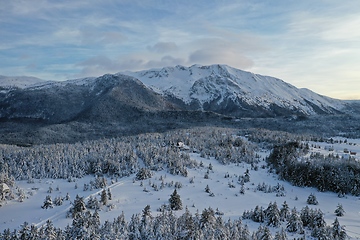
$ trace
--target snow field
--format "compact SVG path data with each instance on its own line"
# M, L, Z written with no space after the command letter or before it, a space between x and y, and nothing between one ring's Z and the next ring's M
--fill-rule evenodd
M159 213L157 209L163 205L167 204L176 182L181 183L182 187L177 190L182 200L183 210L174 212L179 216L184 213L186 206L194 215L197 211L201 214L202 210L209 207L222 213L224 221L241 218L244 211L253 209L258 205L266 209L270 202L276 202L279 208L285 200L291 209L295 207L298 211L307 206L306 200L311 193L315 194L319 203L318 205L308 205L310 208L322 210L327 225L331 225L336 217L334 211L339 203L343 205L346 215L338 218L341 225L345 225L348 235L353 239L360 238L360 202L358 197L348 196L339 199L336 194L328 192L322 193L313 188L305 188L295 187L286 182L278 180L276 175L261 167L265 162L260 162L257 172L247 164L237 164L223 165L214 159L201 158L199 154L191 153L191 158L203 163L203 167L188 170L188 177L172 175L164 171L154 172L152 178L141 181L134 181L135 175L119 179L107 179L108 184L106 188L110 188L112 199L108 202L113 207L102 206L100 213L101 224L106 220L111 221L123 212L128 221L133 214L140 213L149 204L153 216ZM54 226L63 228L72 222L72 218L66 218L66 213L71 206L70 202L78 195L85 198L85 203L90 195L96 196L99 201L102 189L83 191L84 183L88 184L94 177L88 176L81 179L76 179L74 183L62 179L52 180L35 180L34 184L23 181L16 182L18 186L26 191L27 198L21 203L16 200L6 202L0 209L0 232L7 228L13 229L17 228L26 221L39 226L45 223L48 219L52 220ZM59 196L65 197L68 192L71 197L71 201L64 200L63 205L47 209L41 209L46 196L50 195L53 199ZM256 190L257 185L264 183L270 187L279 184L284 186L286 195L282 197L276 197L276 192L268 193ZM239 194L241 186L238 182L238 177L243 175L248 168L250 175L250 181L245 184L245 194ZM259 224L247 219L242 221L248 225L250 231L258 230ZM204 191L207 184L214 196L210 196ZM270 231L274 234L280 229L270 227ZM159 190L155 191L152 185L157 184ZM54 189L52 193L47 192L50 186ZM261 158L267 154L259 151ZM299 236L288 233L288 237L294 237ZM229 182L236 187L229 188ZM203 178L208 171L208 179ZM286 228L286 223L282 223L282 227ZM163 180L164 187L160 188ZM209 164L213 166L209 171ZM230 176L225 179L225 175ZM189 182L193 178L193 183Z

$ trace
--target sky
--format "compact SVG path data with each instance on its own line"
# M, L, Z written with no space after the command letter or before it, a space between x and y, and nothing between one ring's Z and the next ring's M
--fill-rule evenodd
M278 0L274 1L266 0L211 0L87 0L0 0L0 75L11 76L32 76L48 80L63 80L121 72L129 70L133 71L179 65L187 66L196 65L224 64L247 71L279 78L299 88L308 88L318 93L335 98L344 99L360 99L360 2L355 0Z

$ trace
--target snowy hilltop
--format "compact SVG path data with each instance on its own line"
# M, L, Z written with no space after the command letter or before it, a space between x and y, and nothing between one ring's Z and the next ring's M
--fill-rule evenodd
M47 81L34 77L20 76L14 76L12 77L8 76L4 76L0 75L0 87L4 87L6 88L10 87L25 88L43 84Z
M299 114L310 115L318 113L335 113L343 110L346 104L342 101L323 96L315 93L307 89L299 89L281 80L276 78L252 73L233 68L226 65L214 65L206 66L194 65L190 67L180 66L134 72L123 73L129 75L141 80L145 85L156 92L166 96L180 100L186 105L190 105L196 108L234 115L249 114L250 111L257 111L267 115L282 115L290 112Z

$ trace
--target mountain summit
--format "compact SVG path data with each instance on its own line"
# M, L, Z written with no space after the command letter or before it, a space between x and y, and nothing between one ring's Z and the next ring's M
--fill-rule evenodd
M134 72L124 72L123 74L132 76L140 80L149 88L176 103L182 105L185 109L212 111L219 113L238 117L241 116L273 116L293 114L305 115L338 113L344 110L347 104L343 101L334 99L317 94L307 89L299 89L281 80L276 78L252 73L233 68L226 65L214 65L206 66L194 65L190 67L180 66Z

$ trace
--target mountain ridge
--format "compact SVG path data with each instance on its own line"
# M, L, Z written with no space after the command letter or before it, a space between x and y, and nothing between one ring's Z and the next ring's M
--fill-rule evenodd
M147 86L151 89L160 94L183 101L187 105L198 105L198 110L208 110L218 112L218 108L215 104L225 107L229 104L236 106L240 109L247 109L247 111L239 111L240 115L261 108L264 116L270 116L283 115L279 112L274 114L272 113L278 109L291 110L282 114L287 114L291 112L302 115L311 115L319 113L325 113L329 114L341 112L347 105L344 101L331 98L317 94L309 90L299 89L292 85L277 78L252 73L233 68L226 65L216 65L205 66L193 65L189 67L179 66L133 72L125 72L123 73L139 79ZM228 115L233 107L229 107L229 111L222 112Z
M104 109L112 109L110 114L97 112L98 114L113 115L118 119L120 114L115 114L115 109L127 106L137 111L208 111L232 117L270 117L296 115L303 116L309 116L319 114L337 114L351 111L353 103L324 96L307 89L300 89L280 79L244 71L225 65L215 64L206 66L196 65L185 67L180 65L134 72L129 71L102 75L104 76L69 80L60 82L44 81L34 78L30 78L31 84L25 84L22 77L20 83L21 87L15 88L2 86L0 93L0 119L26 118L48 120L55 122L71 121L73 119L84 119L83 115L87 112L96 112L94 109L101 109L100 103L105 104ZM108 121L113 121L110 116Z
M323 124L324 121L334 121L340 132L357 131L355 122L360 111L360 101L345 101L328 98L305 89L299 89L283 81L218 65L206 66L194 65L188 68L181 66L152 70L130 74L140 76L130 76L129 73L106 74L102 76L71 80L60 82L48 82L22 87L0 87L0 143L26 145L30 144L71 142L152 132L162 132L172 129L202 126L222 126L240 128L265 128L290 131L324 132L333 133L337 131ZM291 91L304 98L293 101L282 97L291 95ZM235 76L238 73L243 74L247 77L243 79ZM169 79L172 75L174 70L177 78Z

